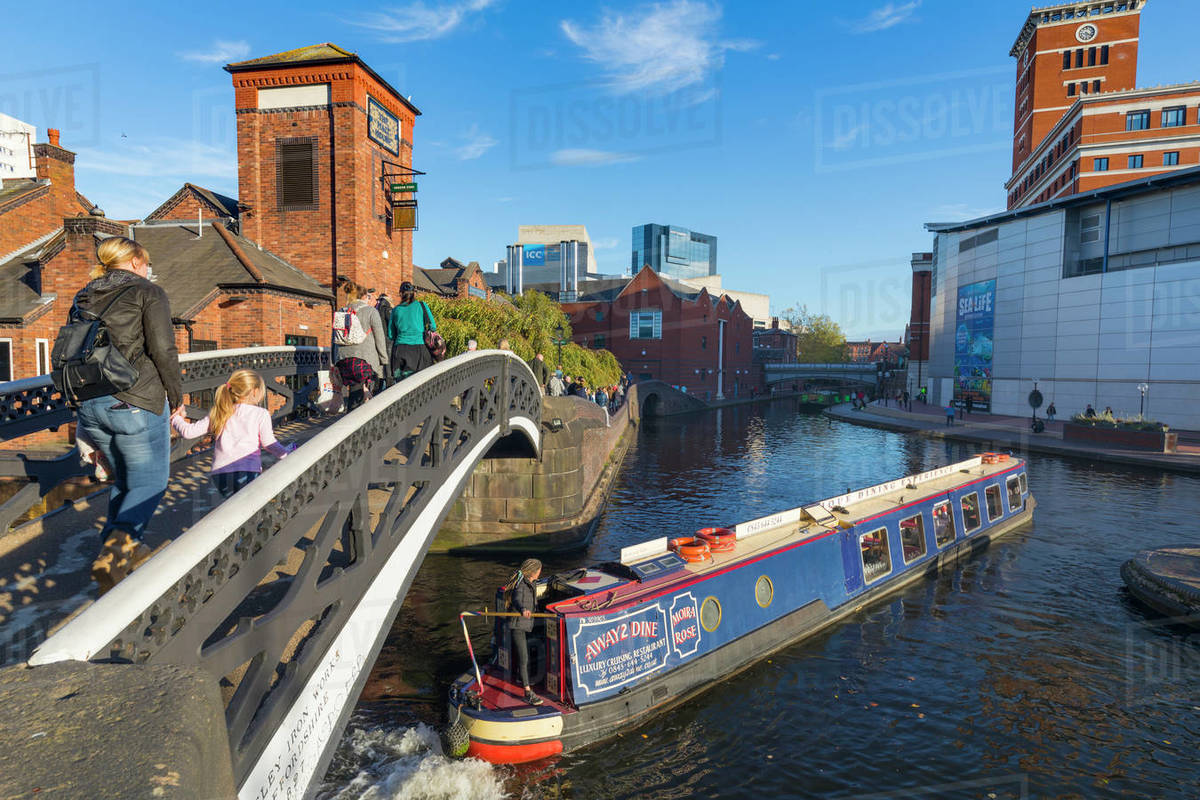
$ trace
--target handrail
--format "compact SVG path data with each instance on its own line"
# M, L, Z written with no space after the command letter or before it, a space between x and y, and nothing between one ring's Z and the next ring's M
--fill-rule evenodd
M269 787L283 796L304 796L309 782L320 778L397 611L438 528L479 462L507 428L520 433L535 456L540 452L542 394L530 368L513 353L492 350L463 354L421 371L346 414L212 511L48 639L31 655L31 666L72 659L196 665L230 686L225 713L234 771L244 797ZM313 719L326 720L315 734ZM290 762L304 767L281 772Z

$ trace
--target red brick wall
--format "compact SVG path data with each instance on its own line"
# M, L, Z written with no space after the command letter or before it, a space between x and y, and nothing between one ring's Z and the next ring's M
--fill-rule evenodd
M88 209L82 207L76 196L74 169L75 154L60 147L44 143L34 144L37 178L51 181L48 186L34 190L30 195L18 198L0 208L0 254L11 252L36 240L61 226L63 217L72 217L87 213Z
M385 214L390 210L380 179L385 159L411 167L414 114L356 63L343 65L297 66L239 72L233 75L238 124L239 199L251 208L243 216L242 234L329 286L336 275L394 293L402 281L412 279L412 232L390 230ZM317 149L318 208L302 210L279 210L276 195L276 139L294 137L315 137ZM330 83L332 107L303 110L258 110L257 89L317 83ZM367 136L367 93L401 120L401 154L389 153Z
M736 305L715 301L704 291L692 302L682 300L670 291L652 271L645 268L613 303L571 303L562 305L571 322L574 342L590 348L597 332L605 337L604 347L615 355L623 368L637 377L645 373L671 384L685 386L692 394L716 396L717 371L722 365L724 370L723 390L726 397L746 396L757 383L751 371L753 355L753 320ZM662 310L662 339L629 339L629 318L632 311L656 308ZM719 366L719 320L726 320L724 364ZM603 318L596 320L596 311L600 311Z
M195 221L202 212L204 220L212 220L218 216L209 204L203 201L196 195L190 192L182 197L175 205L165 211L155 215L154 219L167 219L185 221ZM220 217L226 217L223 213Z

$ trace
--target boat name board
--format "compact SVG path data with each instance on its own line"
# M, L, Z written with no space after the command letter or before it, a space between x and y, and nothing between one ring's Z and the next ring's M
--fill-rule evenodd
M802 507L780 512L753 520L737 524L734 529L738 538L744 538L774 528L799 521L802 514Z
M670 666L676 666L681 660L694 654L699 647L701 632L695 596L689 591L672 596L669 610L663 606L666 598L619 615L607 616L567 617L565 621L567 638L571 644L571 660L575 691L582 691L588 701L601 699L646 676Z
M854 503L903 489L909 484L916 485L952 474L963 469L968 469L981 463L980 459L977 457L966 461L880 484L855 491L821 501L821 505L829 509L835 506L848 506Z
M667 537L661 537L656 539L623 548L620 552L620 562L624 564L630 564L658 555L668 552Z

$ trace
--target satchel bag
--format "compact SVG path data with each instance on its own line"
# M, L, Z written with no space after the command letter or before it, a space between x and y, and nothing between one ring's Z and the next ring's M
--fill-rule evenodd
M426 320L424 336L424 342L435 362L441 361L445 355L447 347L444 338L435 330L431 329L430 325L432 320L432 315L426 304L422 301L420 301Z
M59 329L50 357L52 382L70 406L75 407L85 400L129 390L137 381L139 373L112 342L103 317L132 286L121 291L98 313L82 309L75 302L68 316L68 322Z

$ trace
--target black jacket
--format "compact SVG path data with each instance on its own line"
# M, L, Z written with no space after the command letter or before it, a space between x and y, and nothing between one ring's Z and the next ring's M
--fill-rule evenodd
M122 291L128 289L104 315L106 326L115 345L138 372L137 382L127 391L114 395L121 401L156 414L162 413L165 401L172 409L182 404L181 375L167 295L163 289L128 270L116 269L90 282L76 295L75 302L81 309L100 313Z
M512 591L511 599L512 611L519 613L526 611L536 612L536 593L534 587L523 575ZM523 617L513 617L510 624L512 629L527 632L533 630L533 619L528 619Z
M390 344L390 320L393 308L393 306L386 298L380 298L376 305L376 309L380 316L382 322L384 334Z
M535 357L528 363L536 379L540 385L545 386L549 379L549 369L544 360L540 360Z

